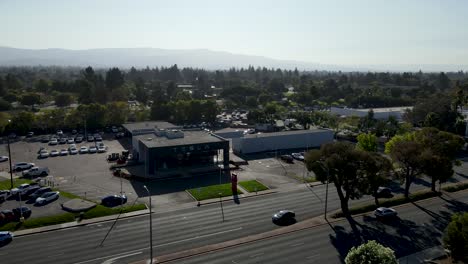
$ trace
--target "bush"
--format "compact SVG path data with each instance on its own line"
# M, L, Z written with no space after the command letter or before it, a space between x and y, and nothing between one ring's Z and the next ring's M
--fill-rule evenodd
M449 224L446 230L446 233L443 239L445 247L449 249L453 258L457 260L468 260L468 213L461 214L456 214L452 216L452 220Z
M454 192L466 189L468 189L468 182L463 182L465 183L459 183L447 186L444 186L442 189L445 191L450 192Z
M363 244L358 247L353 247L348 253L345 259L345 264L396 264L398 263L393 250L380 244L375 241L370 241L364 244Z

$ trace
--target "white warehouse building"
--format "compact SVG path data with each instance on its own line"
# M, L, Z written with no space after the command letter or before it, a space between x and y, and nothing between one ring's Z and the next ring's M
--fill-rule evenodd
M313 129L309 130L305 130L289 131L269 133L259 134L249 134L239 138L232 138L232 149L235 154L245 154L269 151L283 150L288 149L304 149L318 147L325 143L332 142L334 137L334 134L332 130L324 129Z
M375 119L387 119L391 116L394 116L397 120L401 120L403 117L403 115L407 109L412 109L411 105L405 107L400 107L378 108L371 108L363 109L351 108L333 107L332 106L330 110L332 114L343 116L354 116L363 117L367 116L368 112L373 109Z

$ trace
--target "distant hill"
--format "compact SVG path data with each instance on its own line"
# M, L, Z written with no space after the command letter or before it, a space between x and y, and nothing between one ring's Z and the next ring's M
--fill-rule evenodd
M208 69L212 70L217 69L227 69L231 67L248 67L248 65L271 68L293 69L297 67L299 70L340 71L366 71L370 70L387 71L417 71L421 69L424 71L450 71L467 70L468 66L444 65L373 65L345 66L324 64L285 60L278 60L266 57L236 54L226 52L203 49L177 50L153 48L114 48L79 50L55 49L43 49L37 50L12 48L8 47L0 47L0 65L5 66L33 66L38 65L49 66L53 65L58 66L71 66L116 67L129 68L133 66L139 68L161 66L170 66L176 64L180 67L195 67Z

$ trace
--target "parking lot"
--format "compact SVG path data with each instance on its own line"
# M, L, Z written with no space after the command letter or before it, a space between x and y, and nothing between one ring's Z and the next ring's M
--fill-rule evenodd
M0 210L11 210L18 207L23 206L30 208L32 212L30 218L34 218L53 215L64 213L66 212L61 209L61 204L62 204L70 199L60 196L58 199L43 205L35 205L33 200L20 201L19 199L15 199L11 198L0 204Z

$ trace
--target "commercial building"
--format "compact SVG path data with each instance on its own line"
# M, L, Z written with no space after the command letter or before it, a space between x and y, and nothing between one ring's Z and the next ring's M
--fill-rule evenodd
M401 120L404 114L408 109L412 109L411 105L405 107L400 107L378 108L368 108L364 109L335 107L331 107L330 112L334 114L342 116L354 116L363 117L367 116L369 111L372 110L374 113L374 119L387 119L391 116L394 116L397 120Z
M177 129L175 125L165 122L148 122L144 123L139 123L125 124L124 127L128 133L132 133L132 141L133 155L138 158L138 161L144 163L144 177L151 178L161 178L189 174L218 169L218 162L222 159L224 168L229 167L229 141L223 138L203 130L199 130L185 131Z
M293 149L304 149L318 147L325 143L332 142L334 136L333 131L325 129L312 129L308 130L289 131L257 134L250 134L240 138L232 138L232 148L234 153L239 154L246 154L260 152Z
M238 138L243 137L245 129L237 128L225 128L223 129L222 129L214 131L215 134L221 137L228 139L234 138Z

